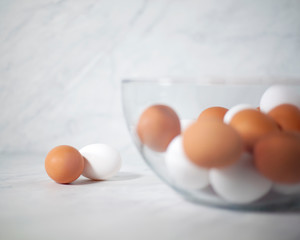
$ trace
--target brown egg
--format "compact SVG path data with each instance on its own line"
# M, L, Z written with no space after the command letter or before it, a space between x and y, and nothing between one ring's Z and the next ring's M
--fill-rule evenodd
M141 142L146 145L153 150L160 152L164 152L167 148L172 139L181 133L180 125L180 121L175 111L171 108L167 106L163 105L153 105L145 110L140 117L138 123L137 128L137 132Z
M82 156L78 150L70 146L65 145L61 145L54 148L47 154L45 161L45 167L46 171L50 178L59 183L70 183L74 181L82 174L84 167L84 160Z
M212 107L208 108L201 112L201 113L198 118L198 120L200 120L206 118L212 118L217 119L223 121L224 116L228 110L228 109L222 107L214 106L216 107Z
M274 133L262 139L255 145L254 152L254 161L257 168L264 176L277 183L290 184L300 183L300 135L295 133L289 132L281 132L277 133Z
M242 142L241 138L237 132L230 126L218 120L207 119L203 119L194 123L186 129L183 134L183 147L185 152L187 156L192 162L201 167L208 168L218 168L228 166L236 162L239 158L242 152Z
M255 143L261 138L273 132L279 131L279 128L276 122L270 117L265 114L254 109L245 109L235 114L231 120L229 124L238 131L242 138L246 149L252 151Z
M293 105L289 104L282 104L272 109L268 114L270 116L278 123L283 130L292 131L299 131L300 133L300 109L297 107Z

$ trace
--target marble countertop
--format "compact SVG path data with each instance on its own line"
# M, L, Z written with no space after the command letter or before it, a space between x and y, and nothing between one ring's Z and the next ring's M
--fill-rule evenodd
M109 181L91 181L81 177L72 184L64 185L54 183L47 175L44 169L44 154L1 154L0 161L0 239L44 239L165 239L228 239L251 240L255 239L272 240L298 240L300 235L300 212L262 213L224 210L198 205L185 200L157 178L142 161L139 155L121 154L123 158L123 166L119 174Z

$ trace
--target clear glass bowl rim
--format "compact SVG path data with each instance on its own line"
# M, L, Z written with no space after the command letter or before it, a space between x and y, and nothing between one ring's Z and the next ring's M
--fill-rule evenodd
M270 85L274 84L287 85L300 85L300 78L282 77L273 78L271 77L204 77L194 78L186 77L188 78L180 77L159 77L155 78L126 78L122 79L122 84L156 84L163 85L182 84L207 85L239 85L243 86L250 85Z

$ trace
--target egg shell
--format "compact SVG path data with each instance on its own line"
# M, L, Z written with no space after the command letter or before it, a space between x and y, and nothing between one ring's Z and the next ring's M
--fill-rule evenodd
M195 120L191 119L182 119L181 121L180 119L181 128L181 132L185 131L189 126L195 122Z
M200 120L206 118L210 118L217 119L223 121L223 119L225 115L228 110L227 108L216 106L212 107L207 108L201 112L199 116L198 115L198 120Z
M243 110L248 109L254 109L254 107L248 104L240 104L236 105L229 109L224 116L223 121L225 122L223 123L229 124L231 120L235 115L237 113Z
M85 166L82 175L93 180L106 180L112 177L120 170L121 166L121 157L117 150L110 146L105 144L90 144L80 149L80 153L81 153L85 160Z
M218 120L208 119L204 119L194 123L183 132L183 144L184 150L188 158L195 164L201 167L207 168L218 167L222 167L230 165L237 161L241 154L242 150L242 142L240 137L238 133L230 126Z
M273 184L273 190L276 192L286 195L293 195L300 194L300 183L296 184L280 184L277 183Z
M293 184L300 183L300 135L292 132L277 132L279 133L274 133L260 140L255 146L254 150L254 154L255 166L261 173L263 175L269 179L277 183L288 184Z
M165 155L167 171L176 185L183 188L188 190L199 189L206 187L209 183L208 178L208 170L200 167L192 163L187 157L183 149L182 140L182 136L178 135L180 136L175 137L169 145Z
M45 168L48 176L58 183L70 183L76 180L80 176L83 171L84 167L84 160L82 156L76 148L66 145L61 145L52 149L47 155L45 161Z
M282 104L291 104L296 106L300 109L300 94L292 87L294 86L278 85L273 85L268 88L263 94L260 100L260 107L261 111L267 113L275 107Z
M270 112L269 110L268 115L274 119L281 128L282 129L286 131L296 131L300 132L300 109L297 107L293 105L289 104L281 104L281 105L274 107Z
M245 146L247 150L252 151L255 143L260 139L271 133L280 131L279 127L275 121L269 116L265 114L254 109L244 109L235 114L231 120L229 124L239 133L243 140Z
M180 125L180 121L175 111L171 108L165 105L153 105L146 109L141 115L138 122L137 127L137 133L141 142L146 145L151 149L158 152L164 152L167 148L172 139L181 133Z
M252 157L249 153L244 153L238 162L235 164L225 168L215 169L211 169L209 175L211 184L215 192L221 197L227 201L231 203L240 204L245 204L253 202L259 199L265 195L270 191L272 185L271 181L263 177L255 168L252 161Z

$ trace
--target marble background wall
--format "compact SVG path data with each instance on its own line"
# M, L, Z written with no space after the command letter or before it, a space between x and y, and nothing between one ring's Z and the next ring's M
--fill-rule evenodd
M78 147L97 142L104 142L124 151L132 147L122 115L120 92L120 80L125 77L157 77L164 76L195 77L200 79L204 76L251 77L283 77L300 78L300 0L294 0L210 0L41 0L0 0L0 152L46 152L57 144L68 144Z

